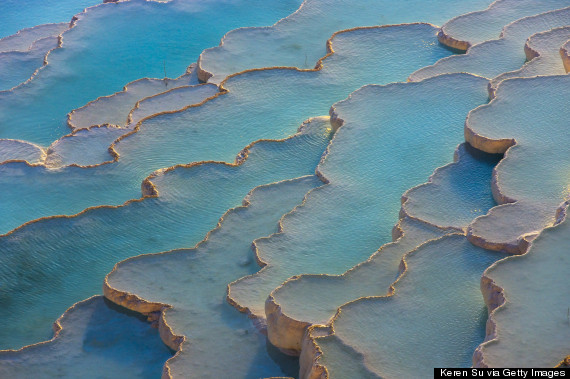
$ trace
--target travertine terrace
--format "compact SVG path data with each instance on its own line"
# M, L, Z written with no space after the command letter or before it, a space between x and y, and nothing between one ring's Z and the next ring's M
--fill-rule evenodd
M439 367L455 367L485 377L484 368L541 368L561 371L570 364L569 258L570 150L568 130L570 91L570 2L566 0L57 0L0 1L0 378L301 378L306 379L427 378Z

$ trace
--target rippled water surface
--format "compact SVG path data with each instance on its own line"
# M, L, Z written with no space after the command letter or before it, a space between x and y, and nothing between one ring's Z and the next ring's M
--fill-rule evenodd
M534 366L555 366L570 350L566 333L558 331L564 318L559 301L570 290L564 276L568 269L565 211L569 192L566 124L570 59L570 4L563 0L375 1L339 0L128 0L104 3L97 0L27 1L3 0L0 5L0 350L0 377L297 377L305 378L426 377L438 366L524 365L532 354ZM543 347L539 355L522 340ZM537 308L557 317L545 318Z

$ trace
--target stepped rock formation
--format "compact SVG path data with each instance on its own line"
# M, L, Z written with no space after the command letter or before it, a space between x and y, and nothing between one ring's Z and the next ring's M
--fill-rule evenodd
M0 342L1 378L70 377L181 377L422 378L431 376L433 367L555 367L569 364L567 252L569 246L566 216L569 199L567 132L570 59L570 3L566 0L409 0L402 2L383 0L61 0L55 5L43 0L0 1Z
M568 116L568 109L564 105L569 95L567 88L570 78L564 75L529 78L516 78L505 81L498 87L494 101L470 112L465 124L465 137L473 146L488 152L506 152L505 157L495 169L492 185L495 199L501 205L490 210L488 214L479 218L470 226L468 234L471 241L478 245L515 254L520 254L525 252L530 242L542 229L555 223L557 210L561 202L565 201L568 194L568 185L564 177L560 175L560 171L567 163L565 146L562 142L567 136L562 126Z

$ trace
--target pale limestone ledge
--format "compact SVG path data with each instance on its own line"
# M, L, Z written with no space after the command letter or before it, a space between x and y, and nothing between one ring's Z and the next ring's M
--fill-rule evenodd
M526 41L524 46L524 50L526 59L525 66L524 64L520 70L516 70L520 72L528 63L541 56L540 52L531 45L531 41L534 36L539 35L545 32L541 32L529 37ZM503 74L492 80L489 84L489 96L492 100L495 96L495 92L496 88L502 80L498 80L498 82L494 81L509 72Z
M453 38L445 32L443 26L437 34L438 41L442 44L450 48L461 52L465 52L471 47L471 43Z
M570 40L564 44L560 49L560 53L563 63L566 72L570 72Z
M69 28L69 23L59 23L55 24L44 24L20 30L17 33L0 39L0 53L9 52L26 52L31 50L36 42L47 37L56 37Z
M292 68L302 72L305 71L318 71L322 69L323 61L335 52L332 47L332 41L337 34L353 31L359 29L380 28L384 26L376 26L374 27L365 27L348 29L335 32L326 42L326 54L318 60L314 68L310 69L302 69L294 67L278 66L250 69L234 73L221 80L219 87L223 90L224 85L228 79L243 73L250 71L259 71L270 70L279 68L283 69ZM209 50L216 49L216 47L204 50L199 56L196 66L196 71L198 80L203 83L207 83L215 75L203 68L203 54ZM238 28L227 33L222 38L218 47L222 47L227 35L243 28ZM261 29L270 29L273 27L258 27ZM303 4L301 6L294 14L298 12L302 8ZM215 79L212 83L217 84ZM291 16L291 15L285 18L285 19Z
M480 286L483 297L488 310L489 316L486 323L486 333L484 341L475 349L472 361L475 368L487 368L489 367L485 361L482 349L483 345L489 341L497 339L497 325L493 317L494 312L506 303L506 298L503 288L499 287L488 275L488 271L504 260L499 260L485 270L481 278ZM556 220L553 225L558 225L566 219L568 207L570 203L570 199L559 206L556 213ZM562 359L556 367L566 367L570 366L570 355ZM534 235L527 243L524 250L520 254L526 253L530 247L530 243L538 236Z
M154 78L144 77L127 83L121 90L110 95L101 96L78 108L74 109L67 114L67 123L71 130L81 129L96 125L111 124L118 127L133 128L131 115L145 99L151 98L179 87L198 84L195 74L195 69L196 63L191 63L183 74L175 78ZM124 119L122 122L96 119L109 112L105 108L116 108L123 98L130 95L134 96L131 100L132 104L123 109Z
M478 219L469 227L466 235L468 240L473 244L488 250L502 251L512 255L521 255L527 252L532 242L539 234L544 224L548 225L548 220L546 221L539 217L534 220L539 220L535 223L537 231L521 235L517 233L518 223L511 228L510 233L501 233L500 237L507 235L512 239L506 242L500 238L493 239L489 237L489 233L491 233L505 229L505 224L501 218L511 219L513 211L516 213L520 211L515 204L505 204L494 208L486 215ZM485 221L489 218L495 220L499 219L499 222L491 223L493 230L489 230L489 225L484 229L480 229L481 221ZM522 208L521 217L528 217L528 209Z
M223 46L227 36L240 30L241 29L249 29L249 28L270 30L270 29L282 21L290 18L300 12L305 5L308 0L303 0L303 1L297 10L291 14L276 22L273 26L259 27L243 27L231 30L226 33L222 37L218 46L219 47ZM197 76L199 81L205 83L214 76L214 74L204 69L202 64L203 58L204 53L210 50L216 49L216 47L206 49L199 55L196 68ZM220 87L223 88L223 83L229 78L224 78L220 84ZM327 41L327 54L329 51L329 44ZM318 66L321 60L319 60ZM229 76L234 76L234 74Z
M217 87L211 84L199 85L188 85L184 83L196 83L194 70L195 64L191 64L185 73L174 79L167 78L163 79L143 78L128 83L123 90L108 96L103 96L96 99L79 108L72 110L67 116L67 122L72 132L57 139L46 149L24 141L6 140L0 140L0 164L9 161L26 161L30 164L40 164L53 169L67 166L84 167L93 167L118 160L119 155L114 149L114 145L117 140L127 134L131 134L134 129L138 130L140 123L159 114L176 112L184 109L190 105L201 104L213 95L217 95ZM86 112L97 104L104 105L94 110L94 114L105 114L108 106L113 107L113 101L119 97L127 94L131 87L141 87L132 91L141 91L141 97L133 100L134 106L130 106L124 111L127 122L117 125L106 123L88 122L78 125L74 123L76 115ZM168 95L178 90L195 89L198 97L195 102L177 104L173 101L168 101L170 106L176 108L162 111L139 114L136 122L132 122L133 112L140 109L140 105L150 100L159 99L164 95ZM96 151L89 150L88 155L93 159L86 159L80 146L74 148L72 143L77 142L74 137L89 138L98 138L93 135L89 135L90 132L102 132L103 128L109 130L109 134L115 134L115 137L109 137L107 145ZM39 158L33 157L27 158L34 149L42 151ZM167 82L175 86L163 92L161 85ZM139 88L146 86L148 82L150 94ZM73 158L74 154L82 157L78 160ZM179 102L190 97L179 97ZM112 157L110 161L107 153ZM212 91L211 94L203 91Z
M516 145L516 141L514 138L492 139L479 134L472 129L469 123L470 115L475 111L482 108L489 107L491 103L480 106L470 111L467 116L464 125L464 133L465 141L469 143L472 147L487 153L500 154L504 154L503 162L508 156L510 148ZM497 170L498 165L493 170L491 185L492 193L495 200L498 204L514 203L516 200L504 195L498 185Z
M160 337L166 345L176 352L175 357L183 350L183 343L187 340L186 336L180 335L176 335L166 319L165 311L172 307L168 304L148 301L132 293L116 289L110 285L108 279L110 275L118 269L119 265L129 261L141 258L141 256L135 256L122 261L116 264L113 269L105 278L103 284L103 293L106 298L116 304L128 309L145 315L149 321L158 326ZM283 142L309 132L308 126L312 120L329 120L328 116L322 116L309 119L303 123L294 135L278 140L273 140L263 139L252 142L241 150L236 157L233 164L223 163L230 166L238 166L244 163L247 159L251 148L257 143L268 141ZM185 165L177 165L157 170L150 175L142 182L141 186L143 197L156 197L160 195L152 180L168 172L176 169L182 167L188 168L194 166L211 163L211 161L206 161L202 162L197 162ZM163 369L162 378L167 379L172 378L170 367L167 363ZM233 302L228 291L227 301L241 311L245 312L248 310ZM245 207L249 205L250 193L245 197L241 207ZM260 320L253 320L257 327L261 330L265 328L263 324ZM227 211L229 212L234 211L235 207ZM211 231L206 236L206 241L209 237ZM215 229L219 228L220 221ZM164 254L165 252L155 254L158 255ZM252 191L260 186L253 188ZM225 217L224 213L221 220Z
M284 353L290 355L297 356L302 353L302 341L303 337L311 323L294 319L283 313L281 306L275 300L271 293L265 303L265 309L268 337L269 341L280 349Z
M322 354L322 352L315 342L314 339L318 337L332 334L333 332L330 327L309 327L305 332L302 339L302 348L300 358L300 367L299 378L304 379L329 379L327 368L319 363L319 358Z
M477 133L470 128L468 124L468 119L466 119L464 129L464 133L465 139L469 144L477 149L481 150L488 153L493 153L504 154L508 149L516 144L515 138L495 139L488 138Z
M547 214L540 209L540 205L537 206L524 201L517 201L519 202L499 205L491 209L486 215L478 217L469 227L467 233L467 239L475 245L489 250L502 251L512 255L520 255L526 253L532 242L546 226L554 225L556 222L556 218ZM527 230L529 231L521 235L521 230Z
M496 0L490 4L488 8L484 10L472 12L455 17L450 20L443 25L440 29L438 33L437 37L440 43L452 49L456 50L460 52L466 52L472 45L472 43L468 41L453 37L449 31L447 30L450 24L458 21L456 20L464 19L468 17L476 17L476 15L481 15L492 10L492 9L496 4L501 2L501 0Z
M28 83L31 79L37 75L39 71L47 64L47 54L60 46L58 36L48 36L32 42L29 48L24 51L14 51L0 52L0 63L2 63L2 71L13 72L16 74L15 69L9 69L9 67L30 60L36 61L37 65L30 74L18 73L19 80L17 81L8 80L8 82L3 84L5 87L0 92L1 93L8 93L17 88L21 87L24 83ZM33 68L29 66L30 70Z
M493 99L498 86L505 80L516 78L525 78L540 76L546 76L563 75L565 70L560 69L557 59L554 65L553 48L552 43L558 46L563 45L559 50L564 64L564 47L563 42L570 38L570 28L566 26L562 27L556 27L546 31L539 32L528 37L524 45L524 49L526 60L525 64L517 70L502 73L491 80L488 85L489 98Z
M508 71L511 75L520 69L521 57L521 51L518 45L524 45L527 38L536 33L565 26L570 13L570 7L561 8L518 19L504 26L499 38L490 38L471 47L467 53L443 58L434 64L417 70L408 77L408 81L418 81L437 74L468 71L474 74L481 75L490 79L494 77L494 83Z
M498 205L490 209L486 215L479 216L468 226L466 235L468 240L475 245L490 250L503 251L513 255L524 254L545 225L550 225L554 222L554 218L547 215L536 205L514 199L503 193L499 185L499 168L509 156L511 146L517 145L515 139L494 140L483 137L471 131L466 120L465 129L465 136L467 141L481 150L486 151L491 150L499 152L505 151L504 157L493 170L491 181L491 188L493 197ZM521 235L520 230L528 229L530 225L532 231ZM479 145L474 141L481 142ZM523 224L527 227L521 228Z
M162 255L166 252L132 257L115 265L112 272L105 278L104 285L104 295L110 300L129 309L145 314L149 320L155 322L158 318L158 326L160 337L166 345L177 352L173 358L178 356L184 349L184 343L187 339L186 336L176 335L168 323L168 316L165 312L173 306L165 303L147 301L132 293L115 289L109 284L108 277L119 268L120 265L130 261L135 261L153 255ZM197 246L210 239L211 234L222 227L222 223L226 216L239 209L249 206L251 197L254 190L268 185L261 185L256 187L246 195L241 206L229 209L220 219L216 227L207 233L205 238ZM170 359L163 369L163 378L172 378L173 374L169 365ZM154 175L160 175L169 170L159 170ZM243 158L237 158L236 161L243 163ZM247 153L241 156L247 157Z
M525 0L497 0L492 3L484 10L472 12L455 17L444 24L440 30L438 38L441 43L449 47L463 52L467 51L470 47L488 40L503 36L505 28L501 31L496 23L499 20L503 22L503 26L514 23L518 19L522 19L534 15L566 7L568 3L562 0L558 1L554 0L547 1ZM454 35L454 32L460 36Z
M170 308L170 306L166 304L150 302L141 298L134 294L119 291L110 286L106 277L103 284L103 295L112 302L126 308L142 314L148 317L149 321L155 321L158 317L158 324L159 334L163 342L170 348L175 351L179 351L181 344L185 341L185 337L176 335L166 321L163 312L166 309ZM159 317L156 315L158 314L162 315Z
M110 285L108 280L109 276L118 269L120 265L130 261L135 261L148 255L132 257L115 265L112 271L105 279L103 286L104 296L113 302L126 308L146 315L151 322L158 323L159 335L165 344L177 352L173 358L179 355L184 349L184 343L187 339L186 336L175 334L172 328L168 323L166 311L172 307L171 305L164 303L148 301L132 293L121 290L117 290ZM267 185L262 185L255 188L246 195L241 206L229 209L220 219L216 227L208 232L206 236L202 242L209 240L211 233L220 228L225 217L235 210L249 206L252 192L256 189ZM173 376L169 364L170 358L163 370L163 378L172 378ZM155 176L160 175L168 171L168 169L155 172ZM243 163L243 159L237 158L236 161ZM149 255L162 255L164 252ZM149 176L149 182L153 178ZM243 155L247 158L247 153Z
M180 112L192 107L198 107L220 94L217 86L210 84L182 85L176 81L193 82L193 65L191 65L188 72L175 79L158 79L142 78L127 84L122 91L109 96L103 96L68 114L68 125L73 129L72 133L64 136L54 142L48 149L48 156L44 165L49 168L56 168L64 166L95 167L103 164L116 162L119 158L119 154L115 149L116 144L120 141L139 131L142 124L146 121L160 115ZM114 123L111 118L96 120L97 115L106 114L108 109L111 114L121 110L127 123ZM88 116L82 118L83 122L79 125L75 125L73 116L85 112L94 114L95 118ZM166 80L176 86L163 92L162 85ZM82 147L87 144L92 148L87 154L81 154ZM126 96L130 96L134 106L124 101ZM110 121L99 125L98 121Z
M347 303L337 310L336 314L333 316L329 325L314 325L307 328L303 336L302 345L302 349L300 357L300 373L299 377L302 379L329 379L329 373L322 360L323 353L317 342L319 338L324 337L334 336L335 332L335 321L342 315L343 307L360 301L374 299L389 298L393 296L395 292L395 288L402 277L409 269L407 262L407 256L438 239L437 238L425 242L403 256L400 262L397 278L393 283L388 294L383 296L364 296ZM440 237L440 239L459 237L463 235L459 233L453 233ZM369 370L369 377L380 378L382 374ZM364 352L353 350L358 355L363 356ZM364 368L368 370L366 362L364 360L362 364Z
M525 43L524 48L525 55L527 61L530 61L540 56L540 52L534 48L531 44L531 41L534 35L529 37ZM541 32L536 34L535 35L542 34L545 32Z
M323 70L323 62L328 58L335 53L333 46L333 41L339 34L348 33L360 30L380 29L404 25L427 25L436 26L429 23L421 22L412 22L406 23L389 25L367 26L355 27L341 30L334 32L326 42L326 54L319 59L313 68L306 69L302 68L287 66L275 66L259 68L252 68L233 73L222 79L215 77L215 73L212 73L203 68L204 54L211 50L220 48L224 45L224 41L229 34L247 28L240 28L232 30L224 35L218 47L206 49L201 53L196 64L196 76L201 83L208 83L216 84L223 92L225 84L229 79L247 72L258 71L264 71L278 69L291 69L300 72L313 72ZM254 27L254 29L270 29L273 27ZM302 8L306 0L295 13L285 18L285 19L297 13Z
M0 164L17 161L23 161L31 165L41 164L45 161L47 154L46 150L42 148L42 147L26 141L9 139L0 139Z
M283 312L281 305L277 303L273 295L274 291L268 296L265 305L265 310L268 338L270 342L284 353L290 355L302 357L305 354L304 349L308 346L304 340L309 329L322 328L324 325L314 325L310 322L294 319ZM393 243L399 240L405 234L401 227L401 219L392 230L392 237ZM393 288L386 288L387 295L392 294ZM300 278L299 276L294 276L284 283ZM372 257L382 251L381 247ZM356 267L366 264L367 260ZM345 273L339 276L343 276L347 273Z
M24 85L35 79L35 78L41 70L49 64L48 58L51 52L63 46L65 33L74 28L85 16L89 11L101 6L107 6L109 2L114 3L120 3L129 1L131 0L114 0L106 1L104 0L103 2L86 8L81 12L74 15L69 23L50 24L40 25L19 31L14 35L0 39L0 51L6 51L22 49L22 44L28 43L29 36L39 32L40 35L46 34L50 34L50 30L53 37L57 37L57 45L45 54L43 65L37 69L28 80L9 90L11 91ZM163 2L169 2L173 0L146 0L144 1ZM47 31L41 30L42 29L48 29Z
M495 98L489 103L478 107L470 111L466 119L464 130L465 140L477 149L490 153L505 153L504 157L493 171L491 186L494 199L499 205L491 209L486 215L478 217L469 227L467 231L467 239L475 245L490 250L503 251L513 255L525 254L533 241L545 227L555 225L558 220L553 208L553 213L548 213L541 209L542 204L523 199L515 199L505 194L499 185L500 168L509 161L510 156L517 144L516 138L500 138L494 139L483 136L474 131L470 124L472 114L486 108L492 107L497 99ZM535 55L534 50L530 47L525 51L531 57ZM505 88L503 83L498 89ZM522 79L514 78L513 82ZM511 79L505 82L511 83Z
M265 320L259 319L259 323L265 321L265 327L267 330L268 340L281 351L288 355L299 356L302 352L303 337L308 329L312 324L304 321L300 321L292 318L283 313L280 305L276 303L274 298L271 293L268 297L265 303ZM334 133L344 124L344 120L339 117L333 105L329 111L331 125ZM320 161L315 170L317 177L326 184L330 182L319 168L329 154L331 144L329 144L322 156ZM249 310L243 307L232 298L228 287L227 301L242 312L246 312ZM393 230L398 229L398 233L393 231L394 238L399 238L403 233L396 225ZM267 265L259 257L256 252L255 256L260 267ZM254 242L253 247L254 251L257 251L256 247ZM293 276L292 280L299 276Z
M492 279L488 278L485 274L486 270L481 279L481 290L486 306L487 306L489 315L500 306L505 303L504 291L494 283ZM495 339L496 337L496 325L490 316L486 323L486 334L484 342ZM479 345L474 352L473 359L473 367L480 368L485 368L489 367L483 362L483 354L481 349L481 345Z
M38 31L37 27L40 29L44 27L50 29L55 28L51 37L57 38L56 46L48 50L45 54L42 66L38 67L29 78L25 81L10 89L4 92L11 92L32 81L49 63L48 59L52 51L61 48L63 45L64 34L76 26L77 22L86 14L88 10L103 5L102 3L84 9L81 13L74 15L69 23L39 25L36 27L22 30L25 32L23 37L20 34L21 30L13 36L6 37L6 39L10 39L11 37L15 37L17 42L21 38L26 39L26 34L32 34ZM33 43L30 47L30 50L33 46ZM48 37L43 39L48 39ZM13 41L8 41L9 43Z
M265 303L265 311L269 341L283 352L287 354L296 355L302 354L303 344L302 339L307 329L314 324L305 320L290 316L274 296L276 290L270 294ZM342 126L344 121L336 111L334 106L330 108L331 124L335 131ZM430 226L456 232L464 233L464 229L437 225L421 220L416 220ZM397 240L403 235L399 223L393 228L393 241ZM316 172L323 181L327 181L317 166ZM286 282L297 279L300 276L294 276ZM389 285L386 285L386 292L391 293L391 289L388 289ZM345 274L333 276L337 278L347 275ZM328 148L323 156L324 158L328 152ZM367 262L363 263L355 267L359 267ZM457 160L457 150L456 152L455 160ZM324 320L318 323L326 323ZM374 253L373 257L379 253ZM313 276L322 276L320 275L310 275ZM356 270L355 268L348 271ZM327 277L329 275L322 275Z

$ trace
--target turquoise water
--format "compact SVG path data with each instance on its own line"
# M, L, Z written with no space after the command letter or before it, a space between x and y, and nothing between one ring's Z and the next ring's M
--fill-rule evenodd
M390 286L398 276L400 263L403 256L425 242L442 236L450 232L426 224L422 222L405 218L400 220L397 226L402 235L396 242L385 244L368 259L340 275L314 274L304 274L290 278L284 283L272 291L265 308L265 314L267 318L269 341L279 347L298 352L302 351L305 327L311 325L327 325L342 305L365 296L381 296L387 294ZM280 311L289 319L296 320L299 326L294 328L287 325L287 319L280 316ZM351 360L343 360L350 363L355 363ZM269 307L269 301L275 306Z
M494 78L505 72L519 69L526 61L524 46L527 39L536 33L567 25L570 14L570 8L561 9L523 18L505 26L502 37L481 43L470 48L466 55L458 55L443 59L434 65L423 68L411 75L410 79L415 81L443 73L458 72L468 72L490 78Z
M257 274L231 284L230 289L232 299L257 315L263 315L265 301L270 292L291 276L305 273L318 274L341 274L353 266L366 259L382 245L391 241L391 228L398 220L400 197L406 189L425 182L434 169L448 163L457 145L463 138L463 122L468 110L487 101L486 80L466 74L444 75L419 83L403 83L384 86L369 85L353 93L349 98L334 105L334 116L344 120L328 150L327 156L319 166L319 172L329 180L330 184L310 192L304 205L283 219L283 233L255 241L257 253L267 265ZM406 141L402 137L402 125L408 125Z
M21 160L25 160L33 164L43 162L45 158L45 151L41 147L22 141L5 139L0 141L0 161L3 161L11 159Z
M77 304L59 320L62 330L54 341L29 347L21 351L0 354L0 376L7 378L93 377L93 372L106 377L129 378L156 378L160 376L165 361L171 357L173 353L161 342L157 329L151 327L143 316L119 307L101 296L97 296ZM135 354L125 352L137 352Z
M50 50L57 46L57 37L48 37L33 44L29 51L24 52L18 51L0 53L0 91L8 90L28 80L34 73L37 69L43 65L45 54Z
M5 0L0 3L0 38L8 36L13 34L24 28L30 28L42 24L66 22L70 22L73 16L81 11L85 8L102 3L102 0L67 0L61 1L47 0L26 0L24 4L21 0Z
M321 350L326 351L326 355L319 362L326 366L329 376L333 378L337 377L341 378L355 376L359 378L374 379L380 379L382 378L370 370L363 364L364 356L352 348L340 341L334 334L326 338L319 338L318 345Z
M315 359L337 377L410 377L430 375L432 366L470 366L472 354L485 337L486 310L479 284L481 273L502 255L473 245L520 254L543 228L555 224L559 205L569 197L565 125L568 81L558 49L568 38L568 1L508 0L488 0L407 2L336 0L173 0L169 2L133 0L82 9L99 1L5 1L0 4L0 38L26 27L39 26L0 40L0 161L23 160L0 165L0 348L17 348L52 338L50 326L62 313L60 334L52 341L0 353L0 377L97 377L169 377L309 376ZM528 255L503 261L487 271L505 288L510 303L495 314L504 334L476 350L475 358L494 364L532 354L520 338L548 348L533 356L535 365L554 365L564 356L566 336L556 332L565 319L558 300L564 293L564 224L545 233ZM316 357L311 340L303 339L307 325L333 323L335 334L323 326L311 330L324 355ZM444 42L473 47L459 56L437 41ZM137 301L137 297L171 305L158 320L161 305ZM539 284L549 275L551 293L544 294ZM393 297L367 298L391 293L390 284L399 277ZM165 323L186 339L170 338ZM44 58L62 32L61 46ZM544 318L536 309L546 309L557 317ZM302 356L300 360L283 355L277 348ZM97 295L105 276L105 299ZM405 255L408 265L405 274L399 260ZM533 50L542 56L529 62Z
M137 257L121 263L108 277L108 285L122 292L134 293L148 301L169 304L173 307L164 313L166 321L177 335L184 335L189 339L182 346L182 352L168 364L172 375L181 377L190 372L197 377L226 377L230 366L234 377L265 377L297 374L298 366L283 370L269 358L266 348L266 339L259 333L245 314L240 315L225 301L226 285L241 276L255 272L257 266L250 247L252 240L276 232L279 219L282 215L301 203L306 192L323 184L315 175L255 189L247 198L249 205L231 210L225 215L218 228L208 235L208 239L194 249L173 251L161 254ZM210 358L213 351L223 361L224 365ZM177 286L164 286L164 277Z
M226 209L239 205L243 197L255 186L312 174L331 136L325 125L306 127L304 132L284 142L262 142L253 146L246 161L238 167L215 163L179 168L160 175L152 180L161 195L157 198L150 198L114 209L105 207L88 211L75 218L53 218L33 223L0 239L3 264L0 268L1 287L0 298L2 320L12 327L0 330L2 348L15 348L49 338L51 323L72 304L100 291L102 280L116 262L141 253L150 253L191 246L199 242L208 231L213 228Z
M473 148L467 144L461 144L456 151L455 162L437 170L430 179L429 183L423 184L406 192L403 197L405 201L402 206L402 210L406 215L444 228L449 227L464 229L477 217L486 214L488 210L496 205L492 195L491 188L492 172L503 156L499 154L487 154Z
M490 150L505 150L514 138L517 144L507 152L506 158L497 167L497 187L506 199L517 200L517 203L500 207L474 224L470 233L480 236L499 245L498 247L507 250L508 246L519 246L521 236L528 234L536 234L545 227L554 224L557 208L567 199L570 193L566 171L568 164L568 151L564 142L568 137L563 125L568 116L568 108L562 105L568 100L567 88L570 78L566 75L507 80L499 85L495 98L491 103L472 112L466 122L470 130L487 139L480 144L477 136L470 133L468 139L479 144L480 148Z
M491 367L515 366L520 367L554 367L566 357L570 346L569 342L570 332L568 317L568 305L562 300L570 287L567 276L570 260L567 253L570 223L566 221L561 224L545 231L536 239L528 254L522 256L510 257L499 262L487 270L486 275L504 291L507 303L493 313L493 321L496 325L497 334L495 340L482 344L482 360ZM535 351L532 346L543 346Z
M119 90L128 82L144 77L165 77L165 64L167 77L176 77L184 73L187 66L196 60L202 50L217 44L224 33L239 26L270 24L292 12L299 6L301 0L274 1L258 0L225 2L223 8L214 0L200 2L177 0L167 3L160 3L152 1L135 0L114 4L106 4L92 9L81 16L75 27L63 34L63 48L53 51L48 58L50 64L29 84L13 92L0 94L0 137L22 139L46 145L68 132L65 114L100 96L109 95ZM196 29L200 31L200 38L194 38ZM247 12L253 6L257 12Z
M279 66L287 66L303 68L313 68L319 58L325 54L326 42L335 31L362 26L385 25L418 22L427 22L440 25L448 19L456 15L486 7L491 2L487 0L450 1L444 0L427 2L423 1L412 1L400 2L371 0L361 1L333 0L310 0L305 2L299 11L269 28L250 28L233 31L224 38L222 46L207 50L202 55L199 63L204 70L214 75L212 81L219 82L228 74L252 68Z
M479 288L479 279L484 269L502 256L495 252L487 251L471 245L464 236L452 235L425 244L406 256L408 270L395 285L395 293L392 297L376 298L364 298L344 306L333 322L336 338L365 356L363 362L367 368L381 377L396 378L400 377L423 378L433 376L433 367L470 367L473 349L484 339L487 313ZM322 345L324 362L327 358L327 345ZM346 359L358 361L359 357L354 358L349 355ZM344 377L334 373L330 377Z
M563 8L568 6L568 2L564 0L499 0L492 3L488 9L460 16L443 25L446 34L459 41L466 41L472 46L485 41L498 38L503 30L504 26L518 19L531 16L551 10Z
M175 79L167 78L160 79L154 78L142 78L129 83L120 91L111 95L98 98L88 103L84 106L73 111L69 115L69 122L72 128L87 128L93 125L100 125L107 124L119 127L127 127L129 123L129 115L136 110L137 103L148 98L163 98L159 94L166 92L179 87L186 86L197 85L198 81L194 73L194 65L190 65L189 72ZM132 125L131 130L137 122L134 119L130 121Z
M21 30L17 33L0 39L0 52L4 53L17 51L21 52L25 52L31 49L35 44L48 37L56 37L69 28L71 24L63 22L65 23L45 24Z
M562 61L560 58L560 49L570 38L570 27L561 27L552 29L539 33L535 34L528 38L525 45L525 49L531 50L533 55L539 55L525 63L525 65L518 70L502 74L493 80L494 87L497 87L500 82L511 78L524 77L528 78L538 76L564 75L566 72Z
M366 83L385 83L404 80L414 70L451 53L437 44L434 27L424 24L417 25L370 29L339 34L333 42L336 53L324 61L322 71L304 72L282 69L250 72L231 78L225 85L229 92L219 96L198 107L194 107L182 112L162 115L145 121L138 132L118 143L115 149L121 155L118 163L87 170L71 167L55 170L47 170L42 167L28 167L22 164L0 165L0 187L5 195L0 200L0 209L11 217L0 219L0 231L6 232L28 220L56 214L73 214L87 207L105 204L118 205L127 200L140 197L140 182L155 170L181 163L208 160L232 162L241 149L253 141L264 138L274 139L288 137L309 117L327 114L331 104L343 98ZM210 86L201 86L194 89L205 97L213 94ZM24 200L35 198L33 203Z
M285 283L272 293L274 301L288 317L309 324L326 324L343 304L365 296L380 296L389 293L389 287L397 277L401 260L403 256L425 242L439 237L453 230L443 228L448 226L461 227L457 222L462 220L465 227L479 214L485 214L494 204L490 185L492 170L500 159L499 155L485 154L470 147L466 144L461 144L456 152L457 162L436 170L429 183L423 184L406 193L405 212L416 219L404 218L398 224L401 236L397 241L383 246L366 261L339 276L321 275L302 275ZM297 346L284 346L285 342L278 334L282 329L280 325L273 325L269 321L269 339L278 346L300 349L301 336L297 336ZM340 254L334 246L327 246L335 253Z

